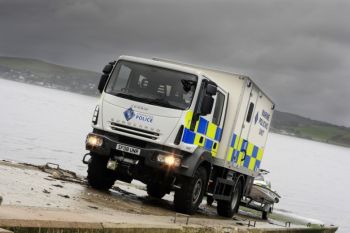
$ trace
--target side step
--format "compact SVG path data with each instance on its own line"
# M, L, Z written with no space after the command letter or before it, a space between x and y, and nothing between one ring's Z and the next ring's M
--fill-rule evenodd
M219 200L230 201L231 199L231 194L234 190L236 182L233 180L229 180L222 178L217 178L214 190L213 197L215 200Z

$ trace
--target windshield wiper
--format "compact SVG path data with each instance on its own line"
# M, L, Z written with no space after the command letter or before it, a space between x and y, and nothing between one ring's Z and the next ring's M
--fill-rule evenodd
M137 101L149 104L157 105L170 108L176 109L183 110L182 108L175 106L171 104L167 101L163 99L159 98L153 99L149 99L136 96L129 94L118 92L116 93L109 93L111 94L120 97L132 100L137 100Z
M132 100L136 100L140 101L144 100L143 98L135 96L130 94L127 94L119 92L117 93L110 93L116 96Z
M182 110L182 108L175 106L171 104L167 101L163 99L159 98L155 99L146 99L144 102L148 104L156 104L160 106L172 108Z

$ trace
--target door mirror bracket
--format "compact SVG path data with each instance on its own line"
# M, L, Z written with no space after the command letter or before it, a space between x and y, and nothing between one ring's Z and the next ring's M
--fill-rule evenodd
M108 79L109 75L108 74L105 74L101 75L101 76L98 87L99 92L102 93Z

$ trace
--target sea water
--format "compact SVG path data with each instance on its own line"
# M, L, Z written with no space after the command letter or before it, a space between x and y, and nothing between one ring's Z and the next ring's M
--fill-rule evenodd
M86 175L86 165L82 164L81 160L85 150L85 140L87 133L91 131L91 119L97 98L51 89L0 79L0 159L12 160L37 164L41 165L50 162L57 163L63 168L72 170L82 175ZM318 219L328 224L334 224L340 226L339 232L350 232L350 207L347 198L350 198L349 180L350 176L350 148L341 147L277 134L270 134L267 143L261 167L270 171L269 177L273 187L282 197L280 201L274 208L291 211L306 217Z

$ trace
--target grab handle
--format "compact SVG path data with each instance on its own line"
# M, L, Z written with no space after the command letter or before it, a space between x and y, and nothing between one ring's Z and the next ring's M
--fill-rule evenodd
M241 152L245 154L243 156L241 160L242 161L244 161L246 156L246 150L244 150Z

